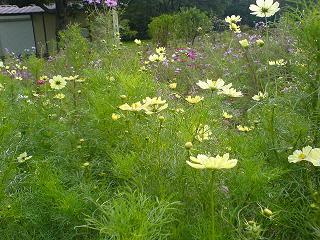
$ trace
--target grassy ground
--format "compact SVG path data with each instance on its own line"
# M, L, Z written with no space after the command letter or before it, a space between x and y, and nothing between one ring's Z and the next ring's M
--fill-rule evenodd
M192 47L195 54L194 59L186 56L181 48L190 53L186 45L170 46L165 50L168 61L145 64L151 54L155 53L155 46L144 41L142 45L126 44L109 49L102 41L91 46L81 36L76 27L71 27L65 34L65 49L48 61L33 56L19 61L12 56L7 58L0 74L0 105L1 109L0 130L0 239L155 239L194 240L219 239L320 239L320 223L319 168L306 161L288 163L288 157L295 150L306 146L319 147L318 101L317 96L319 80L319 49L313 46L312 34L307 37L307 30L320 29L309 13L303 22L300 30L293 29L286 20L269 29L268 35L263 29L235 35L231 32L205 34ZM195 169L186 164L190 157L199 154L222 155L226 153L238 161L234 168L221 170ZM161 97L168 104L167 108L149 115L142 110L137 112L120 110L119 106L141 101L147 97ZM239 99L199 88L195 83L209 79L216 81L219 77L244 94ZM54 76L79 76L66 81L66 86L60 90L52 89L48 80L38 81L44 74L50 79ZM204 98L199 103L190 104L184 98L197 95ZM251 40L249 48L244 50L238 42L243 39ZM268 95L257 102L251 98L260 91ZM239 131L238 125L248 126L251 131ZM286 63L273 65L268 62L281 59ZM18 156L25 152L32 157L26 160ZM263 39L265 44L259 48L255 39ZM223 111L232 114L232 118L224 118ZM200 133L204 125L208 125L210 129ZM185 148L186 142L191 142L193 147ZM64 98L57 98L57 93L64 93ZM23 73L22 80L16 79Z

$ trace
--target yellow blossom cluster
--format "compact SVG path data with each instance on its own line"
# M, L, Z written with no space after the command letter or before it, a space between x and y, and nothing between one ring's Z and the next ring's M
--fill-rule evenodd
M166 100L162 100L161 97L155 97L153 98L147 97L141 101L136 102L130 105L127 103L126 103L122 105L118 108L124 111L129 111L136 112L143 111L148 115L149 115L160 112L165 109L168 108L168 103L167 105Z
M242 20L240 16L231 15L233 16L230 16L232 17L228 16L225 18L225 22L229 24L229 26L230 30L231 30L235 33L241 33L240 26L236 24Z
M253 96L252 99L256 101L259 101L268 97L268 93L264 92L266 93L264 93L260 91L259 90L258 94Z
M236 89L232 88L232 83L225 85L225 82L221 79L219 77L219 79L215 81L207 79L207 81L200 81L197 83L196 83L200 88L205 90L208 89L213 90L211 91L218 90L218 94L220 95L222 94L227 96L236 98L244 96L243 95L241 91L237 91Z
M166 60L166 49L163 47L158 47L160 48L156 48L156 53L150 55L149 57L149 61L152 62L162 62Z

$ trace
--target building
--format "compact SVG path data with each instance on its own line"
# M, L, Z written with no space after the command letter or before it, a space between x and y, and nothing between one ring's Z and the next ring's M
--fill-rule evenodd
M49 6L46 11L40 7L33 5L20 8L12 5L0 5L0 56L3 56L6 50L19 54L23 53L27 49L35 49L39 55L54 50L56 47L56 19L54 6Z

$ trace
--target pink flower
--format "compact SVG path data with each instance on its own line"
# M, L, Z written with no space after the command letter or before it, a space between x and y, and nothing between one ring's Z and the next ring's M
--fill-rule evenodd
M37 83L37 85L42 85L46 83L46 81L44 80L38 80Z

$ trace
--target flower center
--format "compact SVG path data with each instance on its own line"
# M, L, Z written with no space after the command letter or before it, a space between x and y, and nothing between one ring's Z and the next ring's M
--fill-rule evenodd
M301 159L305 159L306 157L307 156L303 153L299 154L298 158Z
M262 7L261 10L262 13L268 13L269 9L264 7Z
M61 81L56 81L56 85L60 85L61 83Z

